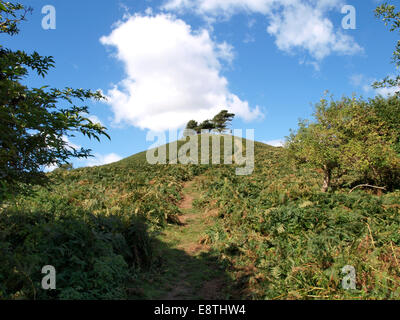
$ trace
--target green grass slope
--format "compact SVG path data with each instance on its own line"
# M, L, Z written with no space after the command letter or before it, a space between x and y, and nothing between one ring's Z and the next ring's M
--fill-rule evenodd
M52 172L50 188L36 188L31 196L18 198L0 208L0 298L7 299L129 299L128 283L138 283L144 274L153 268L160 268L160 259L153 247L161 245L153 238L170 224L177 224L182 213L178 205L182 198L183 184L197 176L203 176L195 187L201 195L193 204L200 210L214 210L218 213L213 224L206 229L203 239L212 249L232 279L232 285L242 298L261 299L288 299L399 298L400 220L400 191L379 195L360 190L349 194L349 190L341 189L325 194L320 192L321 173L313 168L296 166L289 161L285 150L255 142L255 170L250 176L236 176L234 165L149 165L144 152L106 166ZM45 291L39 287L42 279L41 268L45 265L54 265L57 271L57 290ZM352 265L356 270L357 290L344 290L341 283L343 276L340 270L346 265Z

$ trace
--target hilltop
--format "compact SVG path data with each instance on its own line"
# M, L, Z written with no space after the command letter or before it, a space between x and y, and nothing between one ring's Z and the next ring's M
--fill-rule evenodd
M288 158L286 150L255 142L255 170L250 176L236 176L235 165L151 165L146 162L146 151L109 165L71 170L57 170L49 175L52 184L47 188L37 187L31 196L18 198L1 209L0 219L1 231L0 297L7 298L123 299L194 298L213 298L208 293L215 290L221 298L276 299L342 298L398 298L400 293L398 260L400 256L400 240L399 191L377 194L375 190L349 192L347 188L340 188L330 193L320 193L320 172L305 164L298 167ZM57 269L57 290L47 292L40 289L41 267L50 264ZM344 290L342 286L342 268L347 265L354 266L357 278L357 290ZM201 292L196 297L189 288Z

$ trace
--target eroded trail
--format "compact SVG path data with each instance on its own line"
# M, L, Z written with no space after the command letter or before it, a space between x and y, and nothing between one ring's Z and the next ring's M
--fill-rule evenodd
M214 223L213 212L198 209L193 206L193 201L200 196L195 189L196 179L185 184L183 191L183 199L178 206L183 214L179 218L182 225L169 225L157 238L156 250L160 260L160 264L156 273L149 274L147 279L144 279L142 290L147 299L163 299L167 300L184 299L227 299L231 298L228 292L230 282L223 266L218 263L217 255L213 254L209 246L203 243L202 239L207 228Z

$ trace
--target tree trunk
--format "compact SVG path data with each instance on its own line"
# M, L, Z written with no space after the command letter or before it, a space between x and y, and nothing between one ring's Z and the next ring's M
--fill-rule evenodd
M327 192L330 186L331 182L331 169L327 166L325 165L323 169L324 171L324 180L323 184L322 189L321 191L325 193L326 192Z

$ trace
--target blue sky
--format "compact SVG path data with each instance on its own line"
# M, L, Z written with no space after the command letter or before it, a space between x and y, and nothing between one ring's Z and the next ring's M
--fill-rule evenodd
M178 128L191 119L203 120L210 117L223 107L237 113L232 128L255 129L255 140L267 142L281 140L297 127L298 119L311 117L312 105L320 100L326 89L337 98L354 93L368 98L378 93L369 86L372 82L394 72L394 66L390 61L397 37L374 16L373 10L380 1L374 0L164 0L79 1L72 0L21 1L35 10L22 25L20 34L13 37L3 35L2 43L5 47L54 56L56 64L45 79L30 77L25 82L32 87L45 86L101 89L108 97L107 103L89 103L91 113L107 127L112 140L103 139L101 143L81 137L70 139L72 144L91 148L97 158L86 161L73 160L75 167L100 164L116 160L147 149L153 143L145 141L147 132ZM42 29L42 8L46 5L53 5L56 10L56 30ZM356 29L342 29L342 5L352 5L356 10Z

